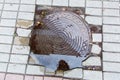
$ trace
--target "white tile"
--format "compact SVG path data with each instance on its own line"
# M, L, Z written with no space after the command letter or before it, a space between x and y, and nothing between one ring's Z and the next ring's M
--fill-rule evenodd
M103 11L103 15L106 16L120 16L119 11L120 10L110 9L104 9Z
M0 2L4 2L4 0L0 0Z
M89 7L102 7L102 1L98 1L86 0L86 6ZM94 5L93 6L93 4L94 4Z
M102 25L102 17L99 17L87 16L85 20L90 24L101 25Z
M0 62L8 62L9 58L9 54L1 53L0 54Z
M21 3L28 4L35 4L35 1L37 0L28 0L30 1L26 0L21 0Z
M103 1L103 7L106 8L119 8L119 2L115 2L107 1ZM111 5L112 5L112 6L111 7Z
M95 54L100 54L101 50L100 46L95 44L93 44L92 47L91 52Z
M7 63L0 63L0 72L6 72L7 67Z
M108 25L103 25L103 32L106 33L120 33L120 26Z
M12 44L13 36L6 36L0 35L0 43L5 43Z
M3 10L8 10L13 11L17 11L19 6L18 4L4 4L4 6ZM14 2L13 0L12 2Z
M120 62L120 53L114 53L108 52L104 52L102 53L103 57L103 61L111 61L116 62Z
M102 34L98 33L93 33L92 36L93 42L102 42Z
M35 5L20 5L20 10L19 11L31 12L35 12Z
M10 53L11 47L11 45L8 45L0 44L0 52Z
M103 43L103 50L106 51L116 52L120 52L120 44L112 43Z
M68 0L62 0L64 1L58 0L53 0L53 4L51 5L60 6L68 6Z
M15 1L11 0L5 0L5 3L19 3L21 1L19 0L13 0Z
M2 12L0 10L0 16Z
M106 24L120 24L120 18L118 17L103 17L103 23Z
M12 20L8 19L1 19L0 26L4 26L15 27L16 21L17 20L10 19Z
M84 61L83 64L85 66L101 66L101 61L100 57L90 57Z
M52 4L52 0L37 0L37 3L35 4L42 5L51 5Z
M6 72L16 73L20 73L24 74L25 73L25 69L26 65L14 64L9 64L8 67L8 71Z
M17 63L25 63L26 64L28 59L28 55L11 55L10 62Z
M29 20L33 20L34 18L34 13L23 12L19 12L18 17L18 19L22 19Z
M85 0L78 0L80 1L76 0L69 0L69 6L74 7L85 7Z
M102 9L92 8L86 8L86 14L89 15L102 15Z
M13 44L12 53L21 54L29 54L30 50L30 47L28 46L23 46L14 45Z
M84 76L83 79L88 80L103 80L102 77L102 71L94 71L88 70L84 70L83 72Z
M26 74L30 74L39 75L44 75L44 71L45 69L43 66L39 66L29 65L27 66L27 70Z
M104 80L120 80L120 73L116 73L104 72Z
M75 69L67 71L64 72L64 77L75 78L82 78L83 77L82 70L83 69L78 68L76 69Z
M107 71L116 72L120 72L120 63L116 63L108 62L103 62L103 71Z
M0 34L5 35L13 35L15 30L15 28L12 28L0 27Z
M2 10L3 6L3 4L0 4L0 10Z
M103 34L103 41L108 42L120 42L120 35L118 34Z
M18 36L29 37L31 32L31 30L18 28L17 31Z
M2 14L1 18L16 18L17 16L17 12L15 12L3 11Z

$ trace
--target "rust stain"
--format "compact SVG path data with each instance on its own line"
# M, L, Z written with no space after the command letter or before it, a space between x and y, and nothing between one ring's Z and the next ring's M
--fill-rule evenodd
M27 20L18 20L17 23L17 27L26 28L28 28L32 26L33 25L33 21Z
M28 45L29 43L29 38L21 37L16 37L15 39L15 43L14 44Z

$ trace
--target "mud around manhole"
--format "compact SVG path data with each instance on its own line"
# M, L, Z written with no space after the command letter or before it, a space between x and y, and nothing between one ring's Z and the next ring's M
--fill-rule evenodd
M31 50L31 56L35 61L38 64L42 65L55 71L56 70L67 70L72 69L78 67L82 67L82 61L87 58L90 54L91 47L90 42L91 44L91 34L89 25L88 25L80 15L81 15L84 13L84 9L82 8L59 8L51 7L53 8L48 7L46 8L37 6L36 10L35 19L35 24L34 24L31 36L30 44Z

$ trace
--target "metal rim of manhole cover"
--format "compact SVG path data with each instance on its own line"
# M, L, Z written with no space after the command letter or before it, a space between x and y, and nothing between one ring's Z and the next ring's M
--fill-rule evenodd
M90 52L91 48L90 44L91 40L91 36L90 29L88 25L84 20L83 18L78 15L72 12L68 11L54 11L48 14L42 19L41 20L39 27L39 30L38 28L33 30L32 34L31 38L33 38L32 36L34 36L34 39L31 45L35 44L34 45L32 49L31 48L32 53L31 55L34 60L39 64L51 69L56 70L60 68L60 64L61 62L62 66L66 65L67 67L67 69L63 68L63 70L72 69L72 68L81 67L81 62L85 59L86 59L88 55ZM41 27L41 22L45 25ZM38 55L33 55L36 54ZM63 65L62 63L63 61Z

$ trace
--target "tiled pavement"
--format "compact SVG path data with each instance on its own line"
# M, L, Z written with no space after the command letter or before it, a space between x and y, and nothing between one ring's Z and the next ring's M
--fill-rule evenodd
M120 80L120 1L118 0L0 0L0 80L75 80L73 79L67 79L60 77L62 74L56 74L60 76L56 77L44 76L45 67L33 65L28 64L28 60L30 49L28 45L29 44L29 40L31 29L29 28L33 23L35 8L36 3L38 5L59 6L80 7L85 7L85 14L89 15L85 16L85 20L90 24L101 25L102 27L102 34L93 34L93 41L98 42L103 42L102 51L102 60L98 57L91 57L86 60L86 62L83 62L83 65L102 65L103 69L102 71L90 70L75 69L71 71L65 72L64 73L64 77L75 78L81 78L85 80ZM93 53L98 54L100 53L101 49L100 47L95 44L93 44L92 51Z

